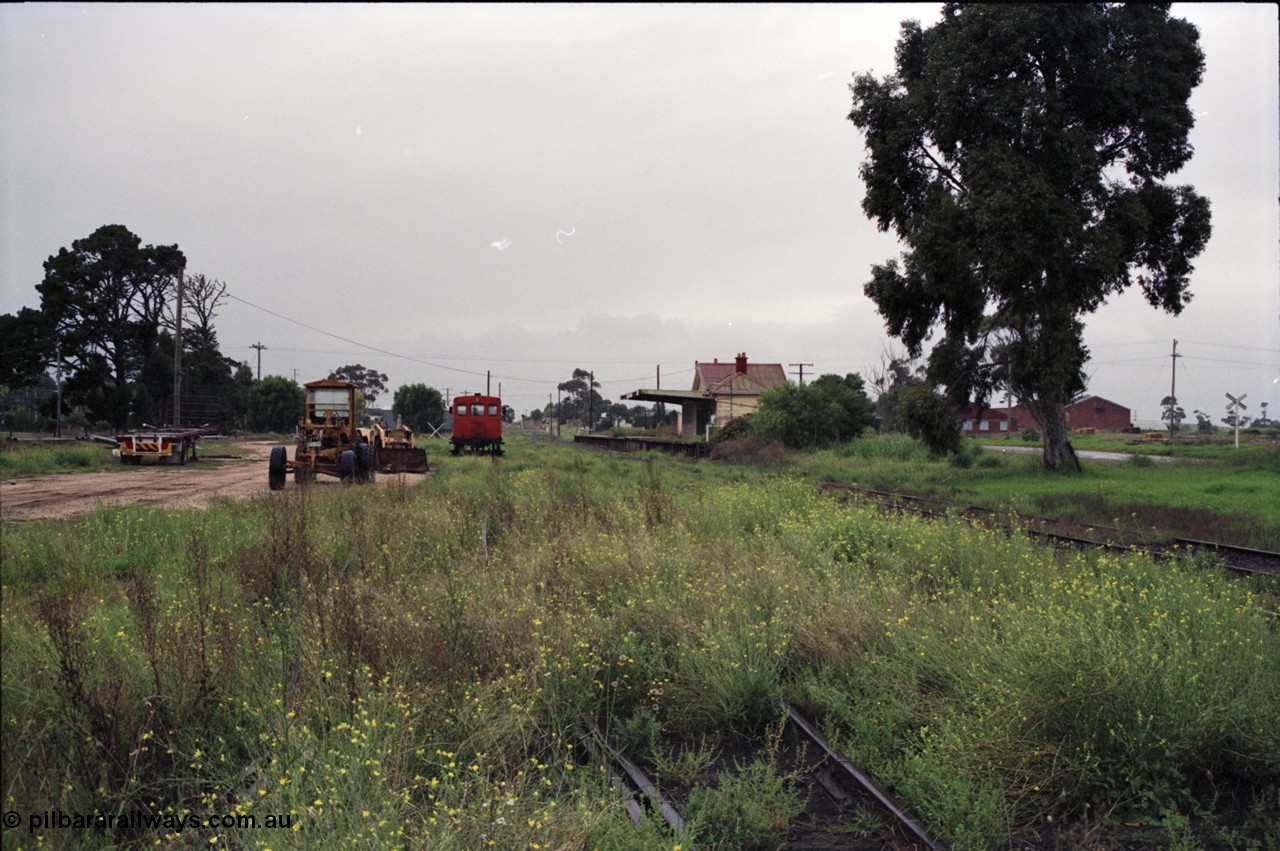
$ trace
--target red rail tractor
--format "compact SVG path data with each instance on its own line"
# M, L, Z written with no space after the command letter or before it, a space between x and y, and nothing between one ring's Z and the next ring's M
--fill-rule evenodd
M451 404L453 419L451 443L453 455L461 455L464 451L502 455L502 402L498 396L471 394L456 397Z

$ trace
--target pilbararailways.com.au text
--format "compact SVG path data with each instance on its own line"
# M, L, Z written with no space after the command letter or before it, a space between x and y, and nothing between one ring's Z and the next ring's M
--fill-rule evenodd
M271 815L234 814L220 815L170 814L164 815L138 810L121 813L70 813L60 810L51 810L29 813L24 820L22 813L10 810L4 813L3 824L6 829L17 828L25 822L28 835L43 830L97 830L104 831L127 830L164 830L177 833L187 830L260 829L293 829L297 814Z

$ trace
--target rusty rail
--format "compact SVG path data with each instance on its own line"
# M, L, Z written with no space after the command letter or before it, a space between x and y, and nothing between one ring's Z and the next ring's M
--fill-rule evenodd
M593 721L587 720L585 724L587 729L587 734L581 736L580 740L586 750L596 759L608 767L610 763L620 769L622 773L633 788L650 802L681 839L686 836L686 825L684 820L672 805L662 796L657 787L636 765L611 746ZM628 805L628 809L634 822L638 824L638 812ZM693 845L686 846L692 851Z
M932 851L946 851L945 846L930 837L921 824L890 796L876 786L870 778L858 769L845 757L833 748L809 721L787 703L780 702L782 708L791 722L804 733L843 774L849 780L868 793L906 829ZM839 796L825 781L821 781L830 794L839 801Z

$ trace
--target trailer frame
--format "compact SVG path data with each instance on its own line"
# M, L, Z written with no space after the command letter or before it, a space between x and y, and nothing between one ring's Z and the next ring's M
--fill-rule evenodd
M144 458L154 458L158 463L184 465L190 460L194 462L199 460L196 448L199 437L217 434L220 428L214 426L191 427L155 426L144 424L141 429L116 435L115 440L117 447L112 453L124 464L140 465Z

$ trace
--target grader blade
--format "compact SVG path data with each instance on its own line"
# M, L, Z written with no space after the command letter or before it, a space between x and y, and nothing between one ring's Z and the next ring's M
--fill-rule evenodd
M391 473L410 472L427 472L429 468L425 449L420 448L392 447L383 446L378 449L378 465L381 472Z

